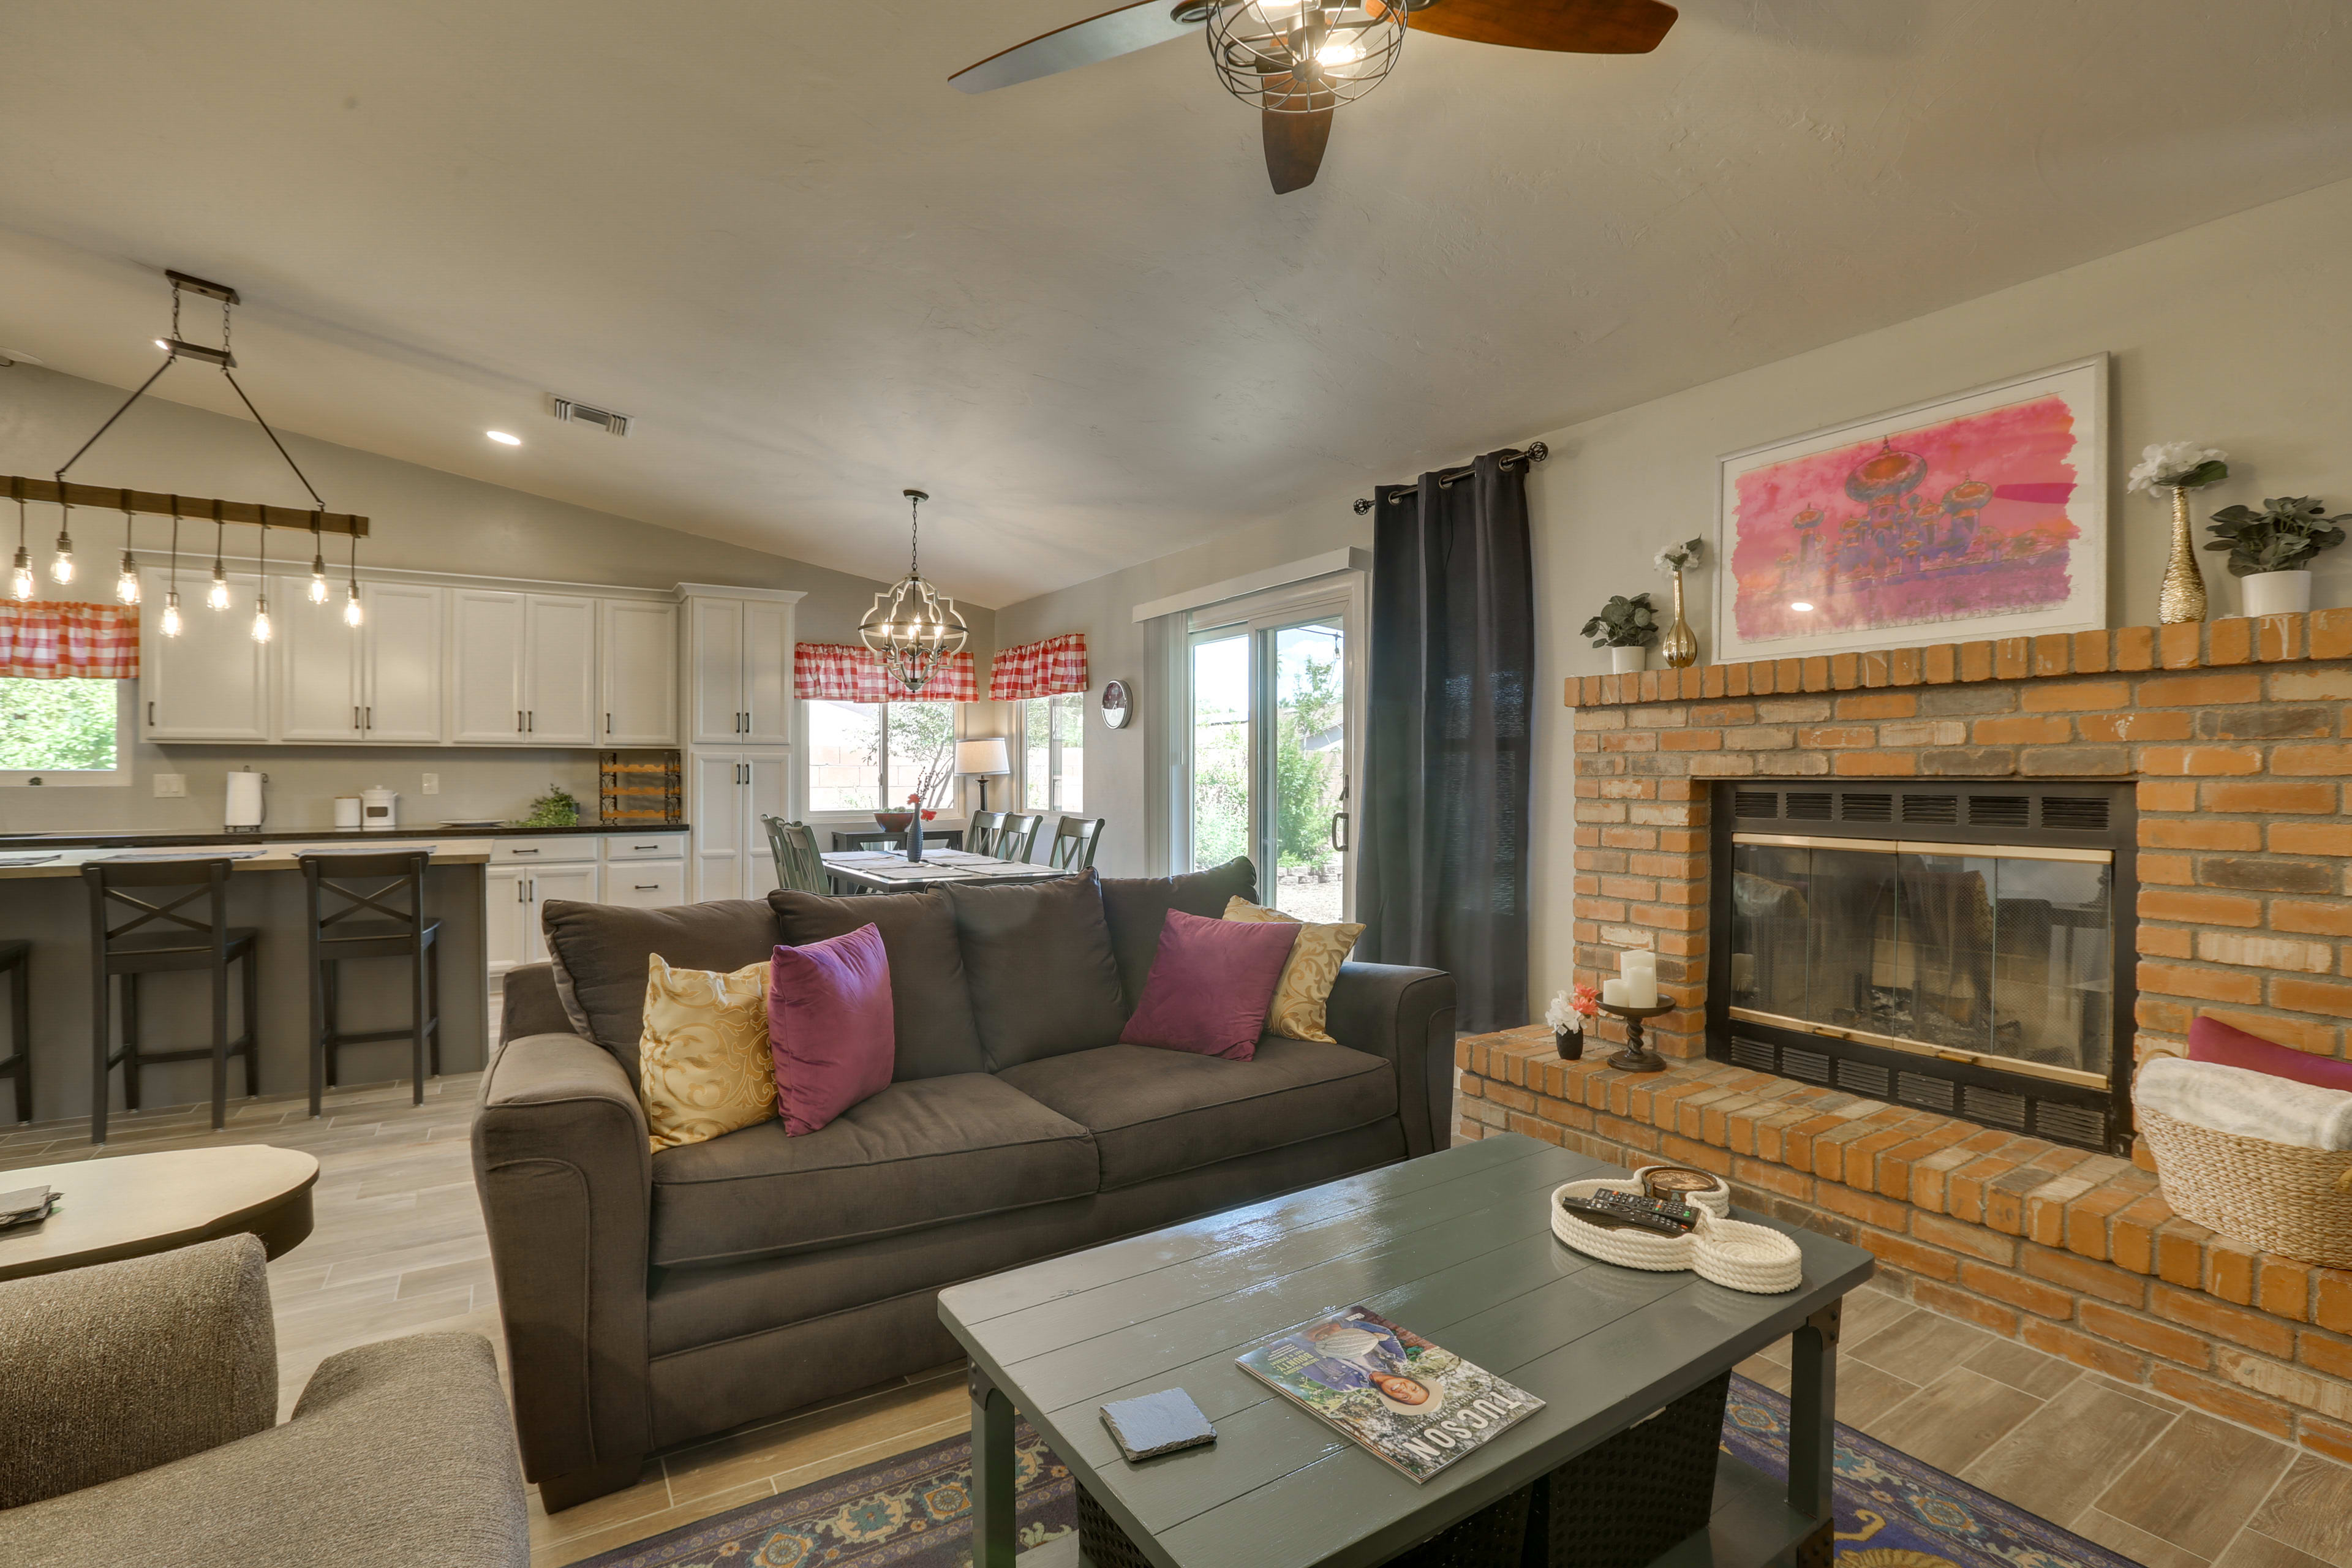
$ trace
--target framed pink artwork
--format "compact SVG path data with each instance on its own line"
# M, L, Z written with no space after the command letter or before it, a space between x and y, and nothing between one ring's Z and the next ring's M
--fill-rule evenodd
M1733 660L1880 648L2101 627L2106 624L2106 358L2104 354L1721 458L1715 659Z

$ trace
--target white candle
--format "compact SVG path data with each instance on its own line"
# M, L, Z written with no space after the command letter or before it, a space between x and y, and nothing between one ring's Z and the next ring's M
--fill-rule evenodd
M1601 1000L1604 1005L1619 1006L1627 1005L1625 999L1626 982L1622 979L1609 978L1603 980L1601 990Z
M1622 983L1624 990L1623 1005L1632 1008L1644 1008L1656 1005L1659 997L1654 968L1637 968L1624 977Z
M1656 964L1655 954L1648 950L1622 950L1620 966L1621 974L1630 975L1639 970L1646 970L1654 974Z

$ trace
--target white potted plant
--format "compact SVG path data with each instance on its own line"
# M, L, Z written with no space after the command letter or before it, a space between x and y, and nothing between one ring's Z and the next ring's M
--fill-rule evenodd
M2228 552L2227 569L2242 582L2244 614L2250 617L2305 611L2311 606L2311 563L2322 552L2344 542L2352 514L2326 515L2323 502L2313 497L2265 498L2261 510L2236 504L2214 514L2208 530L2216 536L2204 548Z
M1580 635L1589 637L1593 647L1607 647L1611 653L1612 673L1639 672L1646 668L1648 649L1658 635L1657 617L1647 592L1630 596L1614 595L1582 627Z

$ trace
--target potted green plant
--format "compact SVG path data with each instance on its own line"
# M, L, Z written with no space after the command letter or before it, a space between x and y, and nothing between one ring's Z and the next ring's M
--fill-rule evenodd
M2228 552L2227 569L2242 583L2244 615L2251 616L2306 611L2311 604L2310 563L2323 552L2342 543L2347 537L2343 524L2352 521L2352 514L2326 515L2323 502L2313 497L2265 498L2261 510L2237 504L2214 513L2208 531L2216 536L2204 548Z
M1630 596L1614 595L1582 626L1580 634L1591 639L1591 647L1610 648L1612 671L1621 673L1645 669L1648 649L1658 635L1658 621L1647 592Z

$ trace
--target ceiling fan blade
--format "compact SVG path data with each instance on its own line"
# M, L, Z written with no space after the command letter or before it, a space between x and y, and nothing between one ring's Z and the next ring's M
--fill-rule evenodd
M1541 50L1605 54L1646 53L1655 48L1679 16L1676 8L1659 0L1431 0L1410 10L1410 29L1469 41Z
M1139 0L1030 39L967 68L949 78L950 84L968 94L985 91L1102 61L1196 32L1206 11L1197 5L1171 5L1171 0Z
M1285 194L1311 184L1316 178L1330 135L1334 110L1328 108L1307 112L1281 112L1261 110L1263 141L1266 167L1275 195Z

